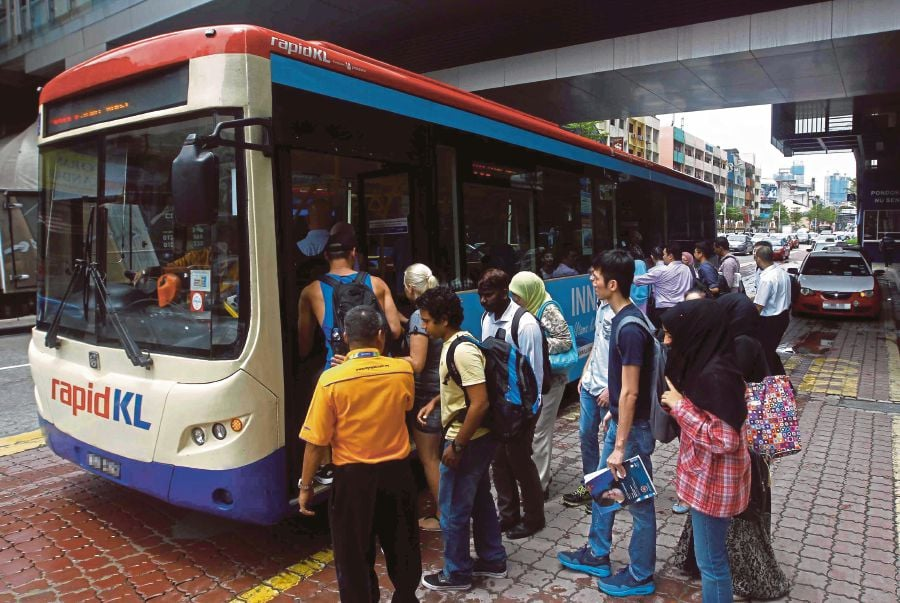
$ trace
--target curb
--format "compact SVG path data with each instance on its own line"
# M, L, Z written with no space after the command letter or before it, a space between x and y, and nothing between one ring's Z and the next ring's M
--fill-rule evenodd
M29 315L20 317L0 320L0 335L19 333L23 333L32 329L35 325L36 319L35 315Z

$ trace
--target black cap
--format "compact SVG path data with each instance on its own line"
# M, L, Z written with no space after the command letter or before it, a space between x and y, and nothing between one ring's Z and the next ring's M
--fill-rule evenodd
M357 247L357 239L353 228L349 223L341 222L332 227L325 248L326 252L334 253L349 252Z

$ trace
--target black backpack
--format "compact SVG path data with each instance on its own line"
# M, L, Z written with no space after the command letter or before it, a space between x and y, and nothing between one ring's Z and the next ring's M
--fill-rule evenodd
M643 317L627 316L619 323L617 333L621 332L622 328L629 324L635 324L644 330L649 336L650 344L653 349L653 359L650 365L651 373L649 394L650 398L650 415L649 419L652 434L658 442L667 443L678 437L678 427L675 421L661 405L660 399L662 394L668 390L665 374L668 350L653 334L653 327Z
M447 424L448 428L455 420L464 421L470 402L454 359L456 349L462 342L470 342L477 346L485 356L485 376L488 393L489 407L483 426L489 427L494 437L503 443L512 440L523 431L538 411L537 407L538 397L536 378L527 357L520 353L517 347L507 342L502 328L496 336L488 337L483 343L470 336L459 337L449 347L446 358L448 376L464 391L466 408L457 412Z
M359 306L365 306L375 310L382 316L383 324L386 324L384 313L374 291L365 284L367 273L362 271L357 273L351 283L344 283L327 274L320 276L318 280L332 287L332 306L333 318L332 331L329 336L333 353L338 354L346 354L348 350L347 346L343 339L344 327L344 319L348 311Z

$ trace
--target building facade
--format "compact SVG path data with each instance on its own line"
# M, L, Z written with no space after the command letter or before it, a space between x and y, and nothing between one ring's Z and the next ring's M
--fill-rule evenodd
M824 202L836 208L847 202L847 195L851 179L849 176L835 172L826 176L825 181Z
M596 122L596 127L601 136L606 133L609 146L656 163L660 163L659 147L660 123L657 118L650 116L640 117L615 119Z

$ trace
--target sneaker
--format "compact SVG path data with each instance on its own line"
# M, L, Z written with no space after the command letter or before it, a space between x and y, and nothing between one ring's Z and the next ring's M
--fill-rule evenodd
M562 496L564 506L574 507L585 504L589 504L592 500L590 493L582 483L574 492Z
M655 585L652 576L642 581L638 581L631 575L628 565L613 576L608 578L598 580L598 586L600 591L606 594L617 597L636 596L652 594L655 590Z
M672 512L676 514L686 514L690 509L689 505L685 503L680 502L676 502L672 507Z
M461 578L455 579L451 579L444 575L443 571L432 574L422 576L421 585L430 590L439 591L462 591L471 589L472 584L470 579L466 580Z
M609 556L599 557L594 556L590 549L590 545L586 545L580 549L573 551L566 551L558 553L558 559L563 566L572 570L586 573L595 577L604 578L611 575Z
M314 475L314 481L323 485L328 485L332 484L334 477L334 472L335 466L332 464L327 464L320 467Z
M505 578L507 575L507 567L506 562L490 563L480 559L476 559L473 568L472 575L482 577Z

